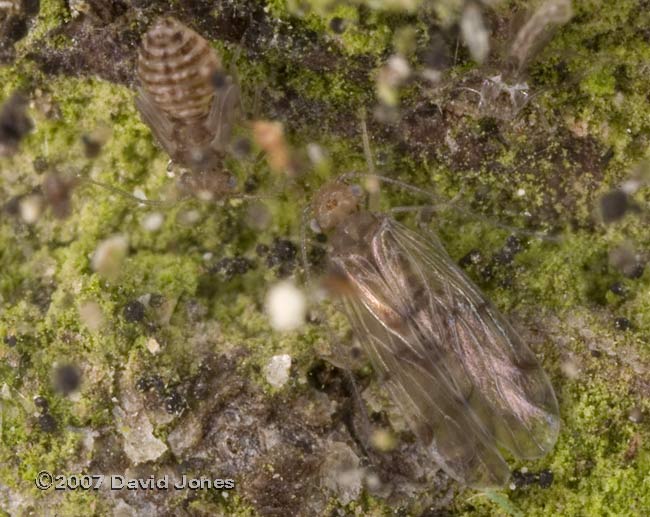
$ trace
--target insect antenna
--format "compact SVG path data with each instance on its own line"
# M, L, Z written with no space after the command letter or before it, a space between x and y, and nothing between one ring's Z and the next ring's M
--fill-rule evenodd
M381 182L394 185L406 191L427 197L432 200L435 204L429 204L410 206L395 207L391 209L391 213L405 213L420 212L425 209L439 212L447 209L451 209L464 216L474 219L483 221L495 227L528 236L533 237L552 242L560 242L562 237L548 235L547 233L533 230L527 230L503 223L485 215L476 213L471 210L456 205L462 190L451 200L447 200L425 190L396 179L381 175L376 174L372 177ZM370 177L367 173L350 172L342 174L338 179L342 181L351 178L359 178ZM514 214L504 211L506 214L515 216L519 214Z
M181 204L198 198L191 195L186 195L177 200L171 200L167 201L161 200L151 200L138 197L118 187L93 179L77 175L77 179L82 183L87 183L101 188L130 200L139 204L170 209ZM278 194L276 191L270 193L261 195L245 194L229 194L218 201L238 200L251 201L276 198Z
M191 198L190 196L186 196L178 200L173 201L153 200L144 199L134 195L120 188L100 181L85 177L84 177L79 174L77 176L80 182L90 184L101 188L125 198L138 203L150 206L171 208Z

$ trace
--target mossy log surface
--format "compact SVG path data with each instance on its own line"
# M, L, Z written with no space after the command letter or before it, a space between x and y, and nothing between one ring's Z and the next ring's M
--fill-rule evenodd
M3 118L0 136L14 146L0 158L0 506L9 515L494 515L635 516L650 513L650 293L647 164L650 154L650 4L645 0L574 0L572 19L560 27L517 76L507 62L516 31L540 3L503 0L481 10L490 34L490 54L482 66L474 63L461 35L462 0L401 1L255 0L26 0L0 12L0 104L21 91L33 129L14 143L16 117ZM331 356L337 345L349 350L355 343L347 322L332 302L313 303L306 325L285 334L272 330L264 305L269 288L282 278L306 285L300 251L302 212L319 185L345 172L368 172L360 126L364 110L375 171L423 189L452 204L439 205L429 223L451 255L516 327L548 371L559 400L563 428L553 452L536 462L511 460L514 485L495 492L472 491L449 479L423 452L363 356L349 360ZM226 163L242 191L258 199L212 202L178 197L174 169L135 109L137 49L144 31L161 15L172 15L207 38L241 84L243 116L234 140L250 141L252 120L281 121L298 173L289 179L271 170L260 148L227 156ZM180 476L235 479L234 490L109 490L107 477L101 489L38 490L34 480L43 470L67 476L81 474L177 480ZM397 53L410 65L412 75L392 91L394 106L380 105L382 68ZM504 85L521 87L529 97L523 104L486 105L484 83L500 74ZM381 209L432 203L397 188L381 187ZM69 200L43 203L44 180L54 177L74 183ZM282 386L269 384L268 361L281 353L291 356L290 378ZM362 402L372 426L389 431L390 451L375 451L365 438ZM104 276L92 266L98 247L113 243L117 269ZM312 263L322 258L312 238L306 245Z

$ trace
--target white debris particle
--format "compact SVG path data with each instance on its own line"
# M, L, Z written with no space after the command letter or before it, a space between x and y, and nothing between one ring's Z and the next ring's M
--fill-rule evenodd
M133 192L133 196L141 200L147 200L147 197L143 190L139 188L135 188Z
M122 235L115 235L103 241L98 245L93 255L91 265L93 270L103 276L108 277L116 276L120 269L121 264L127 253L128 249L128 241L126 237Z
M307 146L307 154L310 160L314 166L320 166L325 162L327 158L324 149L319 145L315 143L309 143Z
M385 429L375 429L371 435L371 443L373 447L380 451L385 452L390 451L394 449L396 445L396 441L394 436L389 430Z
M517 196L520 197L524 197L526 195L526 191L522 188L519 188L516 193Z
M103 313L100 305L96 302L92 301L82 303L79 307L79 316L82 323L91 331L98 331L101 327L104 321Z
M164 216L159 212L154 212L145 216L142 222L143 229L150 232L154 232L159 230L162 226L164 222Z
M124 452L134 465L156 460L167 450L166 444L153 435L153 426L146 414L143 412L128 413L118 406L114 406L113 413L117 421L117 429L124 439Z
M485 26L480 8L474 3L470 3L465 6L460 25L464 41L469 49L473 59L479 64L483 63L489 52L489 33Z
M390 106L395 106L398 102L398 95L397 88L407 80L411 73L411 69L407 61L403 56L397 54L390 57L385 64L379 70L376 80L376 85L377 95L383 104Z
M35 195L30 195L20 201L20 213L22 220L28 224L34 224L40 217L42 210L42 197Z
M280 388L288 381L292 359L290 355L284 354L273 356L269 362L265 367L264 372L267 382L272 386L276 388Z
M161 348L160 344L159 343L155 338L152 337L147 340L145 345L149 352L155 355L156 354L160 352Z
M567 358L561 362L560 368L563 373L567 378L571 379L575 379L580 375L580 370L579 366L573 358Z
M346 505L360 497L363 483L363 470L359 468L360 461L358 457L352 449L346 444L342 442L332 442L327 452L326 458L321 468L321 482L323 486L338 496L341 503Z
M197 224L201 218L201 215L199 211L195 210L190 210L179 213L177 217L178 223L187 226L191 226Z
M301 326L305 320L307 305L304 293L292 283L288 281L283 281L271 287L267 295L266 302L266 311L269 316L271 326L278 331L288 331L293 330Z

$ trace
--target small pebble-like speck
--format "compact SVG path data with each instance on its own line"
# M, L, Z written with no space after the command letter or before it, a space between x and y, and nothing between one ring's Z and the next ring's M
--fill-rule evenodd
M618 296L625 296L627 292L627 289L623 283L619 281L612 284L609 288L610 291L614 294Z
M184 398L176 390L171 390L165 398L163 403L165 411L170 414L178 415L182 413L186 407L186 403Z
M37 396L33 398L34 404L38 410L42 413L46 413L49 409L49 405L48 400L41 396Z
M631 327L631 323L627 318L623 317L618 317L620 318L616 318L614 324L616 329L624 331L630 329Z
M160 394L164 391L165 386L163 381L161 377L157 375L153 375L149 376L144 376L137 380L136 385L136 389L141 392L145 392L153 390Z
M123 311L123 315L124 319L128 322L138 322L143 320L145 316L145 307L139 300L134 300L127 303L124 307Z
M4 342L7 346L11 347L15 347L17 343L17 337L14 335L8 335L4 337Z
M229 280L237 276L243 275L253 268L254 265L252 261L244 257L238 256L234 257L226 257L220 260L213 266L209 269L210 273L219 273L225 280Z
M271 246L270 251L267 257L267 263L268 267L272 267L288 263L292 263L295 259L297 255L297 247L291 241L284 239L276 239Z

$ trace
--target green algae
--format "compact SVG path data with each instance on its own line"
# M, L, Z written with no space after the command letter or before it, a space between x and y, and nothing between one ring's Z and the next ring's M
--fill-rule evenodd
M32 415L16 401L2 401L2 483L36 495L32 480L40 469L64 469L80 438L66 427L110 425L113 387L110 371L134 355L143 368L156 368L166 376L180 378L196 369L198 360L184 344L193 324L179 311L174 311L170 326L158 336L165 346L155 358L145 348L147 336L140 323L124 322L123 307L146 293L157 293L174 302L199 296L208 306L208 317L218 322L219 335L214 337L213 349L244 344L249 354L239 367L270 395L293 389L292 385L276 390L266 384L260 369L277 353L290 353L302 372L309 367L315 346L328 337L316 327L280 335L272 332L261 307L273 273L259 268L234 281L218 280L206 272L205 251L220 257L241 254L252 257L255 243L298 234L301 211L308 195L297 190L268 201L273 223L260 235L242 226L246 206L205 204L193 201L163 208L148 206L84 182L74 191L74 215L62 222L45 216L31 227L4 217L0 227L2 250L0 336L19 336L14 349L2 344L1 380L28 400L38 393L46 395L61 432L49 435L39 430ZM522 328L539 312L552 315L557 328L541 330L567 339L557 351L549 337L538 348L557 389L564 424L556 449L546 458L525 465L532 470L550 468L556 477L552 486L481 496L469 491L461 492L450 506L457 515L637 515L650 505L645 474L650 468L648 428L628 421L626 411L637 403L650 412L647 396L629 362L609 359L609 354L638 354L631 361L647 366L650 353L643 337L650 334L649 275L625 281L630 293L621 301L606 289L622 276L608 265L607 253L615 243L631 238L642 249L650 243L640 221L632 216L608 229L581 226L564 232L558 242L531 238L512 266L514 287L506 288L469 271L498 307L521 317ZM561 31L530 72L541 94L535 101L542 110L556 111L558 121L585 122L588 133L604 148L611 148L614 156L597 180L598 191L605 191L627 175L637 160L648 156L648 89L640 64L650 56L638 29L644 18L626 27L638 3L620 2L614 8L592 1L575 3L576 20ZM40 183L32 162L39 156L71 174L81 174L132 193L137 187L151 199L164 198L171 180L166 173L167 160L137 116L130 89L94 78L46 77L28 64L0 69L2 100L18 87L37 84L61 113L50 118L37 107L31 110L37 125L14 158L1 160L3 198L21 194ZM372 12L374 29L358 29L358 11L350 6L313 1L303 21L312 30L329 35L348 57L368 54L379 64L389 48L396 22ZM321 73L293 64L285 66L286 85L305 98L324 102L331 110L345 110L356 125L358 106L372 100L372 75L362 84L351 82L343 72ZM434 227L455 260L475 248L487 254L496 252L510 232L469 216L443 212ZM372 143L384 166L399 172L401 178L451 197L459 190L458 171L404 156L387 141ZM334 165L307 181L310 193L329 175L366 167L360 143L338 135L333 121L319 139ZM98 243L114 234L129 235L130 250L118 280L109 283L91 271L90 258ZM83 385L80 400L73 402L50 390L51 365L64 359L92 365L93 386ZM533 172L514 184L486 168L480 171L480 184L502 191L523 190L537 197L545 179L554 174L555 164L540 158ZM28 49L68 18L62 2L44 2L36 26L19 46ZM263 83L266 73L284 60L282 54L270 54L265 61L247 64L240 56L237 67L242 85ZM90 164L84 156L80 136L103 124L114 129L99 158ZM98 515L109 511L93 493L67 492L59 508L61 515L76 515L79 508L93 505ZM85 328L79 317L80 302L97 302L107 322L100 334ZM528 141L514 138L496 160L505 168L517 167ZM592 200L580 199L572 210L559 206L561 225L575 217L584 223L593 215ZM384 502L369 498L347 506L350 511L370 516L388 511ZM602 357L592 357L582 328L612 344ZM164 226L154 234L142 229L143 216L158 209L164 214ZM568 353L580 360L582 370L575 380L566 378L560 370ZM190 504L206 514L223 508L223 503L204 495ZM248 502L235 497L226 505L230 514L255 515ZM353 26L341 36L333 37L327 20L339 16ZM414 204L407 194L387 191L384 203L389 206ZM560 58L577 88L552 90L562 82L558 70ZM634 323L630 332L615 331L612 316L625 315ZM317 131L288 135L296 146L311 142ZM272 2L271 11L278 19L291 15L284 2ZM189 209L196 212L198 223L186 226L178 222ZM571 187L578 193L588 190L585 178L577 176ZM244 180L249 167L233 163L234 173ZM46 288L53 292L46 307L37 295ZM634 456L628 451L635 434L642 444ZM574 53L557 57L566 48Z

